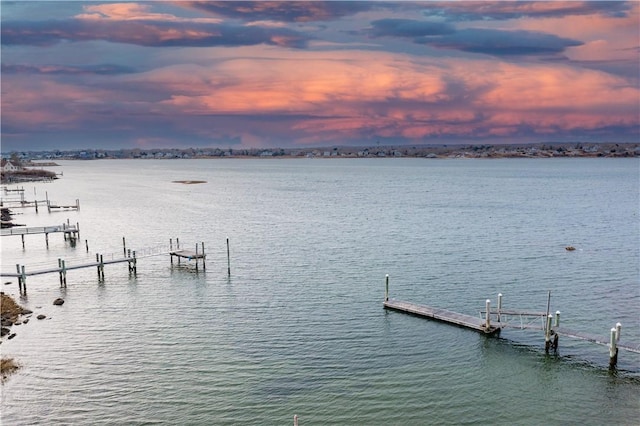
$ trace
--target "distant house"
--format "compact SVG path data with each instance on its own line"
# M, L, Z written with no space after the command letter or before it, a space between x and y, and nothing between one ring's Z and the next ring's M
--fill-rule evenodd
M17 171L22 169L22 167L21 166L10 161L11 160L2 159L1 162L1 168L3 172L12 172Z

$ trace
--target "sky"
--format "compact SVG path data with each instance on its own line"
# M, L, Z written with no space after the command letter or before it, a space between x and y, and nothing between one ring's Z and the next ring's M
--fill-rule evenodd
M1 146L3 152L33 150L218 147L227 149L475 143L600 142L640 142L640 1L482 1L478 2L316 1L157 1L147 2L27 1L1 1Z

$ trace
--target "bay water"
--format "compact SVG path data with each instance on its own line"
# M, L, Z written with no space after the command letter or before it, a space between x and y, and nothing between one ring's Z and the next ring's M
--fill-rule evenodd
M289 425L297 413L300 425L517 424L640 424L640 354L620 350L617 369L609 370L608 347L561 337L558 354L544 354L544 332L506 329L495 339L471 331L383 309L385 275L390 275L390 297L478 316L488 298L494 305L502 292L504 309L545 311L550 290L552 313L559 309L563 327L606 337L617 322L622 323L621 343L640 345L640 161L636 159L509 159L491 160L386 158L378 159L129 160L61 161L55 171L64 173L57 182L23 184L26 199L48 199L57 204L80 204L80 211L15 210L14 222L34 226L80 224L80 240L74 245L53 233L46 248L44 235L26 235L23 249L20 237L2 237L2 272L13 272L19 263L28 271L57 266L58 257L69 265L93 261L97 252L106 260L123 255L123 241L140 255L135 276L129 274L126 263L105 266L105 281L99 282L95 267L67 272L67 288L60 288L57 274L27 277L27 296L19 296L16 279L3 279L2 290L27 308L48 318L12 327L17 336L0 344L1 355L13 357L23 367L2 385L1 424L90 424ZM142 257L177 240L188 250L203 242L207 256L205 270L186 259L172 265L167 255ZM65 299L63 306L51 305L57 296ZM190 180L206 181L198 184L176 183Z

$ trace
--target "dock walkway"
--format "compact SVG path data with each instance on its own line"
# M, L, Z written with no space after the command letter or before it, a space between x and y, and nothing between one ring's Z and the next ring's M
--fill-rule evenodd
M480 318L451 311L443 309L420 305L408 302L389 299L384 302L385 308L408 313L418 316L437 320L470 329L490 335L499 332L501 328L491 325L487 329L485 320Z
M64 223L61 225L56 225L40 227L19 227L5 228L1 229L0 234L1 236L22 235L39 234L60 233L60 232L71 235L75 235L79 232L79 228L75 225L69 225Z

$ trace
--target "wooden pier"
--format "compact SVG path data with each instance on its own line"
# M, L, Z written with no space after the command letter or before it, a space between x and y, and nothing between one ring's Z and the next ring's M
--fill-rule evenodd
M412 303L403 301L391 300L387 300L383 303L385 308L403 312L426 318L433 319L491 335L499 332L500 328L493 325L486 327L486 322L480 318L451 311Z
M173 240L170 240L170 249L169 254L171 259L171 263L173 266L173 258L176 257L179 266L181 259L187 259L188 261L195 260L195 268L198 269L199 260L202 260L203 269L206 269L206 263L205 265L206 256L204 248L204 242L201 243L200 251L197 243L195 246L195 251L180 249L179 239L176 239L176 250L173 249Z
M24 188L16 189L8 189L4 188L5 195L11 192L15 192L20 194L20 198L14 198L0 197L0 206L10 208L24 208L35 207L36 212L38 212L38 205L46 205L49 213L53 211L75 210L80 211L80 204L79 199L76 199L74 204L60 205L62 204L55 204L50 201L48 197L48 192L45 193L46 197L44 200L39 200L35 199L30 201L25 199Z
M127 249L125 239L123 236L123 249L122 254L118 253L114 253L106 255L100 254L96 254L96 260L90 262L67 265L65 260L59 258L57 267L34 270L28 270L24 265L16 264L16 272L0 272L0 277L13 278L17 278L20 292L26 294L26 278L30 276L58 273L61 287L66 287L66 277L67 271L94 267L97 268L98 280L104 282L104 266L112 264L128 263L129 273L135 275L137 271L137 263L138 259L163 255L170 255L171 259L171 264L173 267L173 256L178 257L178 265L181 259L196 260L196 269L197 271L199 261L202 261L202 269L206 268L206 255L204 251L204 243L196 244L196 251L184 250L179 249L179 240L176 239L178 250L173 250L173 245L170 239L170 246L168 250L166 245L154 247L145 248L139 251Z
M21 236L23 249L25 246L25 242L24 235L44 234L47 247L49 243L48 235L52 233L63 233L65 241L68 239L74 243L79 238L80 234L79 224L73 225L72 226L68 221L67 224L55 225L40 227L18 227L4 228L0 230L0 236Z
M502 294L498 294L497 309L491 310L491 302L488 298L485 303L485 309L479 311L479 318L443 309L408 302L389 299L389 278L387 274L386 278L384 308L402 312L421 317L435 320L473 330L490 336L499 334L500 330L507 328L526 329L543 331L545 336L545 354L551 349L557 352L560 335L575 339L596 343L608 347L610 359L609 364L610 368L615 368L619 349L636 353L640 353L640 344L633 345L620 342L622 324L618 323L611 330L608 338L571 330L560 326L560 311L556 311L554 316L549 313L551 295L549 291L546 312L534 311L506 310L502 308Z
M75 199L75 204L67 205L57 205L51 204L50 200L47 200L47 206L49 213L53 210L80 210L80 208L79 199Z

